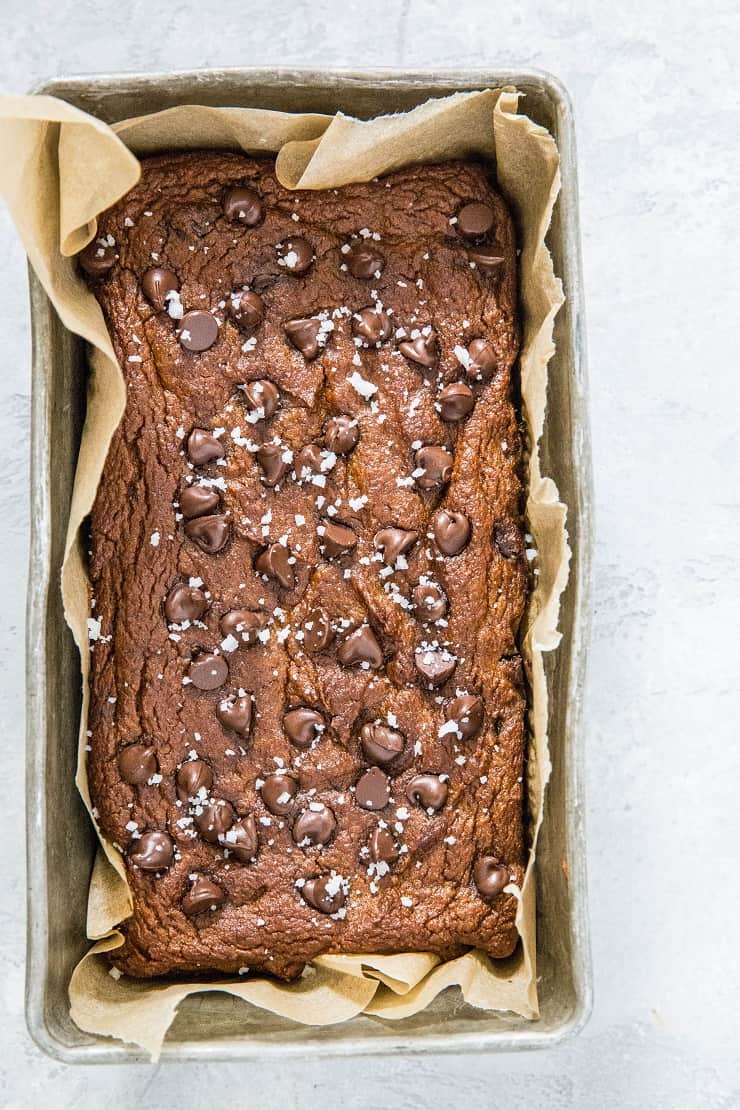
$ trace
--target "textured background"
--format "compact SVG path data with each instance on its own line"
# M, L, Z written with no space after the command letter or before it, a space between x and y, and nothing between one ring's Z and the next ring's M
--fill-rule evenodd
M555 72L571 90L577 115L590 354L597 521L593 639L588 690L588 837L596 1001L593 1019L580 1039L553 1052L512 1057L289 1063L248 1068L234 1065L101 1069L68 1068L43 1058L26 1034L23 1017L24 908L23 823L23 594L26 575L29 335L24 259L5 212L0 210L0 334L5 336L0 390L3 413L0 572L5 597L0 633L0 729L5 739L0 794L4 844L0 914L0 1106L26 1108L51 1095L55 1107L238 1103L267 1110L316 1103L357 1107L574 1107L740 1108L740 976L732 968L740 909L737 786L740 774L737 628L740 624L740 455L736 332L740 209L740 8L736 0L645 0L500 3L488 0L276 0L227 6L221 1L98 0L93 6L66 0L0 0L0 91L17 92L58 73L256 64L377 65L432 69L456 65L533 65Z

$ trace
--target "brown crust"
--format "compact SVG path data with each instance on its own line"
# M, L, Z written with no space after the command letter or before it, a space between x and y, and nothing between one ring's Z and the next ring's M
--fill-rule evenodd
M524 868L523 775L526 694L515 640L528 588L520 516L521 445L509 379L517 352L515 242L510 215L479 164L458 163L415 167L381 181L318 193L291 193L278 186L271 162L236 155L198 152L146 159L140 184L101 219L100 234L114 236L119 260L109 275L94 283L129 387L126 413L112 443L92 515L91 581L102 637L92 645L89 779L102 831L125 851L134 843L128 826L169 831L177 846L175 863L160 878L127 864L135 908L114 963L132 976L251 968L290 978L319 953L429 951L449 959L471 945L503 957L516 945L513 895L482 901L470 877L477 854L494 854L520 883ZM478 387L475 411L458 425L440 421L430 384L390 341L355 364L349 319L340 317L320 357L309 362L285 340L283 321L345 306L355 312L378 298L393 311L393 326L435 326L443 382L464 378L453 349L483 335L495 346L499 369L491 382ZM442 585L449 599L449 626L440 632L460 657L455 674L439 691L421 687L414 665L414 647L425 635L412 613L390 600L373 556L373 535L388 524L416 530L422 539L409 556L409 570L392 576L406 596L425 570ZM393 827L399 806L409 809L397 841L408 849L373 889L361 851L379 817L357 806L351 788L366 765L358 739L360 725L390 712L409 743L393 778L393 806L381 813ZM189 470L181 436L195 426L225 429L226 465L208 464L197 472L226 480L221 506L230 514L234 535L221 553L208 556L186 537L173 507ZM278 434L292 450L321 440L324 419L339 412L359 417L360 443L329 472L326 490L284 479L278 491L264 488L255 455L229 437L234 426L256 441ZM261 846L256 862L243 864L178 823L189 810L176 800L175 771L193 749L212 767L213 795L256 817ZM229 653L229 685L209 693L182 683L193 651L219 647L219 620L230 608L261 608L285 617L272 625L270 641ZM379 672L341 666L335 643L319 655L304 654L292 631L315 605L356 624L369 619L387 659ZM318 798L334 810L339 828L322 849L295 846L289 818L270 816L254 783L281 760L299 776L296 812ZM141 293L142 274L157 263L178 273L184 309L214 309L222 324L216 345L199 355L183 350L169 315L155 311ZM495 210L495 237L505 251L505 264L495 278L472 268L450 217L467 200L483 200ZM455 455L453 479L444 494L426 494L395 481L412 473L415 441L446 445ZM174 582L202 577L211 596L203 627L190 627L171 639L162 602ZM353 556L328 561L318 551L316 496L343 498L337 519L350 522L359 539ZM471 742L437 734L445 719L440 702L462 688L482 694L487 712L483 732ZM464 510L474 524L471 542L459 556L435 560L429 519L439 504ZM252 563L264 544L286 535L300 547L296 589L286 590L257 576ZM344 919L319 914L301 899L295 881L335 870L350 881ZM386 264L380 279L357 280L341 269L341 246L362 227L378 233ZM267 310L253 350L217 305L249 282L260 288ZM115 756L120 747L143 736L155 747L162 782L133 787L122 781ZM282 714L298 704L321 709L331 724L315 748L302 753L287 741ZM225 731L214 712L224 693L241 687L254 695L255 719L247 741ZM223 189L244 184L262 193L266 219L251 229L223 218ZM281 407L268 423L249 424L239 384L268 377L281 389ZM406 788L414 774L430 771L449 775L447 804L433 817L407 801ZM223 908L188 918L180 906L193 872L203 872L227 894ZM291 276L276 263L275 245L294 235L309 239L317 259L305 276ZM355 369L376 385L381 422L347 380ZM506 556L491 542L497 523L509 538ZM365 494L368 503L353 511L347 501ZM275 634L280 627L293 629L281 644Z

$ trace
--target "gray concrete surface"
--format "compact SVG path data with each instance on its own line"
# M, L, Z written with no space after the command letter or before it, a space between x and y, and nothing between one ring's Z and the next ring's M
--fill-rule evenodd
M271 0L270 4L202 2L0 0L0 91L21 92L43 77L65 72L247 64L444 66L527 64L549 69L565 81L575 101L580 149L584 252L588 306L597 512L594 625L588 700L588 836L596 1000L593 1020L579 1040L554 1052L528 1056L274 1065L97 1069L67 1068L42 1057L26 1035L23 1018L24 908L23 813L23 594L26 571L29 339L24 260L6 214L0 213L0 295L2 453L0 573L4 596L0 626L3 860L0 905L0 996L4 1010L0 1040L0 1105L10 1108L199 1105L400 1107L576 1107L727 1108L740 1106L737 921L740 912L737 785L739 777L740 469L737 342L740 203L740 8L736 0L647 0L497 3L490 0L342 0Z

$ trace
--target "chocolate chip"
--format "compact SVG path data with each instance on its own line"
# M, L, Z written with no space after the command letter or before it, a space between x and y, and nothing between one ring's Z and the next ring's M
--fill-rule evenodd
M141 284L143 293L152 306L162 312L167 308L168 294L172 292L179 292L180 286L177 275L170 269L159 267L148 269L143 276Z
M121 749L118 753L117 760L119 771L124 782L130 785L141 785L146 783L151 777L157 773L158 766L154 747L138 743L133 743Z
M505 261L505 251L495 242L489 245L473 246L468 248L467 253L469 261L475 265L481 272L488 274L495 273Z
M286 815L291 811L293 801L298 791L298 784L294 776L281 772L266 776L261 791L263 802L270 812L276 815Z
M263 219L263 206L261 198L257 191L249 187L232 187L225 192L223 203L224 216L229 220L239 222L251 227L256 226Z
M436 333L432 330L427 334L420 334L411 340L404 340L399 343L399 352L410 361L428 369L434 367L437 361L437 352Z
M233 609L223 615L220 622L220 631L225 638L231 636L241 645L252 645L258 642L260 632L266 628L269 620L267 613L262 610Z
M368 280L372 278L379 278L385 266L385 258L376 248L366 243L358 242L350 247L349 251L342 255L342 259L352 276L361 280Z
M213 783L213 778L211 769L207 763L199 759L184 762L177 771L176 780L176 790L179 800L185 803L198 796L200 791L207 792L200 797L208 796Z
M287 712L283 718L283 728L290 742L300 749L304 750L310 748L312 744L325 729L325 721L321 713L308 707L299 707Z
M234 819L234 813L231 804L223 799L213 799L197 806L193 822L198 831L205 840L211 843L217 843L222 835L230 829Z
M213 314L204 310L194 310L185 314L180 322L180 327L177 333L181 346L192 352L201 352L212 347L218 338L219 329L217 320Z
M370 857L374 862L382 862L390 864L398 859L399 852L397 847L390 832L385 828L378 826L373 831L370 837L368 845Z
M250 695L234 693L221 700L216 708L216 717L224 727L243 737L247 736L250 728L252 712L252 700Z
M375 635L369 625L365 624L351 632L338 646L337 655L339 662L347 666L366 663L373 669L380 668L383 664L383 653Z
M454 722L461 739L469 740L475 737L481 730L484 718L483 700L477 695L460 695L446 703L444 708L445 720Z
M105 276L113 267L117 257L115 244L109 244L104 238L94 238L78 255L78 260L81 267L88 276L95 279Z
M208 554L215 554L222 550L228 541L230 534L230 526L228 520L223 515L209 515L189 521L185 526L185 534L203 551Z
M250 814L236 821L224 835L219 840L232 856L242 863L249 863L256 857L259 847L259 841L256 823L254 816Z
M327 518L322 521L317 530L320 537L320 551L329 558L345 555L354 550L357 544L357 537L355 533L350 527L336 522Z
M314 653L324 650L331 641L333 634L332 624L328 613L323 608L314 608L309 611L301 627L303 634L302 644L305 650Z
M393 566L401 555L407 554L415 544L418 538L417 532L392 526L388 526L377 532L374 537L374 546L383 553L383 559L386 564Z
M304 357L309 362L318 356L320 349L318 339L321 325L318 319L309 317L290 320L284 324L284 331L288 340Z
M207 691L217 689L225 683L228 677L229 671L228 665L224 657L210 652L202 652L193 659L189 666L188 675L193 686L200 690Z
M376 764L383 765L389 764L403 752L405 745L405 738L403 734L387 726L376 723L368 723L363 725L360 734L363 751L368 760Z
M438 398L441 419L447 422L456 422L467 416L474 409L475 399L473 392L466 384L457 382L445 386L440 392Z
M415 614L421 621L433 622L445 618L448 610L448 599L440 586L432 582L424 582L417 585L413 592L413 601Z
M521 530L512 519L495 523L493 531L493 538L494 546L503 557L509 559L520 558L524 553L524 544Z
M306 272L310 267L314 259L314 253L312 245L305 239L301 237L297 237L284 242L278 249L278 264L283 267L291 274L300 275Z
M452 476L454 459L451 453L446 449L437 445L428 445L417 450L415 454L415 468L424 472L416 477L416 483L423 490L435 490L448 483Z
M435 774L424 773L413 777L408 785L406 794L409 801L419 805L426 809L436 811L442 808L446 801L448 794L448 784Z
M449 679L454 672L457 662L456 658L445 649L420 647L416 649L414 660L417 671L429 683L433 686L440 686Z
M203 874L197 873L191 877L191 886L188 892L183 896L181 904L183 912L188 916L195 916L206 911L213 911L223 905L226 899L224 890Z
M321 465L323 458L320 447L316 444L307 444L298 451L293 460L293 475L297 481L302 482L310 479L313 475L321 473Z
M307 879L301 889L301 894L304 900L314 909L322 913L329 915L335 914L345 905L346 898L339 879L334 877L323 876Z
M471 202L464 205L458 212L456 227L457 231L466 238L478 239L483 237L490 232L494 224L494 211L489 205L478 202Z
M508 870L495 856L487 855L478 858L474 865L473 874L475 885L483 898L493 898L500 894L509 881L509 875Z
M216 490L200 485L186 486L180 494L179 503L180 511L185 518L190 519L212 513L220 504L220 495Z
M200 428L194 428L188 437L186 448L190 461L196 465L202 465L223 457L225 453L224 445L212 433Z
M356 801L362 808L375 811L384 808L388 803L390 795L390 782L387 776L377 765L363 773L356 785Z
M377 347L392 336L393 329L390 318L384 310L369 306L359 310L352 318L352 332L354 336L361 340L364 347Z
M170 589L164 604L165 617L169 623L181 624L187 621L197 621L204 615L208 606L208 602L202 590L182 584L177 584Z
M259 326L264 318L265 312L264 300L255 292L251 290L245 290L231 293L227 301L227 310L230 318L241 332L251 336Z
M172 840L168 834L160 831L150 831L144 833L138 840L134 841L128 852L129 861L143 871L156 872L167 868L171 865L174 855L174 848Z
M466 375L470 381L488 381L493 377L498 367L498 360L494 348L488 340L482 338L478 338L471 341L468 348L468 362L466 368Z
M453 556L459 554L468 543L471 532L470 522L464 514L455 510L439 509L433 516L433 532L438 548L444 555Z
M259 573L275 580L285 589L292 589L295 585L295 575L293 565L288 561L291 557L289 549L279 543L273 543L257 556L254 563L255 570Z
M277 410L280 399L279 390L273 382L265 379L259 379L246 384L242 387L245 399L246 405L250 412L259 414L264 419L272 417Z
M285 446L279 444L269 443L260 446L256 454L263 471L262 478L263 483L269 487L273 487L279 483L287 472L289 464L285 457L287 453Z
M332 810L324 806L320 811L311 809L305 810L298 816L294 824L292 833L294 841L302 847L307 840L309 846L325 846L332 838L337 826L336 818Z
M354 449L359 439L359 432L356 419L346 415L337 415L329 419L324 426L324 440L327 448L338 455L348 454Z

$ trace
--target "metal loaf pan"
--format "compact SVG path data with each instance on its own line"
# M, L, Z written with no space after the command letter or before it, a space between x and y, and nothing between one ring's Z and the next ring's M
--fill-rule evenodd
M523 110L555 136L562 158L562 190L548 239L568 297L556 323L557 353L551 364L547 419L542 445L543 473L553 476L568 507L568 527L573 556L570 582L563 599L561 648L546 657L551 702L550 729L553 769L538 850L538 968L541 1017L535 1022L465 1007L457 992L447 992L412 1019L386 1022L364 1016L327 1028L304 1027L250 1008L225 993L194 996L182 1004L163 1048L164 1060L244 1060L275 1056L511 1051L552 1045L576 1033L587 1020L591 1003L591 975L586 910L582 704L588 629L592 498L574 128L569 96L553 77L536 71L465 70L430 74L389 71L332 71L232 69L160 74L86 76L51 80L34 91L59 97L108 122L188 103L372 116L398 111L455 91L515 85L524 93ZM83 341L65 330L32 272L30 290L33 337L32 497L27 656L28 929L26 1014L31 1037L50 1055L70 1063L125 1062L144 1058L134 1047L80 1031L70 1020L67 990L72 970L86 949L85 926L86 899L95 845L94 833L73 783L80 702L79 657L63 616L59 580L74 472L85 408L86 362Z

